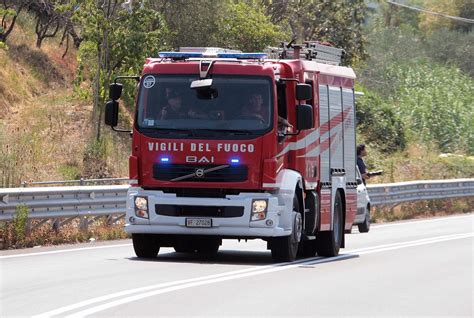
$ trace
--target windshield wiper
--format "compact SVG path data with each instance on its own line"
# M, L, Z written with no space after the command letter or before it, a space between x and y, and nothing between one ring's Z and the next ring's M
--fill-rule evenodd
M179 133L183 133L190 136L194 136L194 134L193 129L170 128L161 128L158 127L154 128L142 128L141 130L145 132L161 134L168 134Z
M220 132L232 134L237 135L250 135L254 134L252 131L248 130L222 129L212 129L208 128L210 129L196 129L194 130L199 132L201 131L212 132L216 132L220 133Z

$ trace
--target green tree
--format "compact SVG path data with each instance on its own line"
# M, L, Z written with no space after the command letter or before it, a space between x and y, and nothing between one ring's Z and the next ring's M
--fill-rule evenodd
M263 11L250 4L243 2L229 4L227 13L219 19L218 24L217 45L230 48L236 48L248 52L261 51L267 47L278 43L285 35L277 25L273 24Z
M21 0L11 1L3 0L0 9L0 15L1 19L0 28L0 42L5 43L8 37L13 30L17 19L22 10L27 8L31 1L27 0Z
M92 83L94 105L93 118L97 125L97 139L100 139L102 110L108 95L108 85L116 74L129 75L135 75L139 73L146 57L155 55L162 48L166 46L164 39L166 38L166 25L158 12L151 9L149 1L143 1L139 3L131 3L127 7L123 1L109 0L102 1L92 0L77 0L72 6L76 8L74 15L75 23L82 25L82 32L83 42L81 43L78 56L79 60L80 80L84 79L84 74L89 74L89 79Z
M170 1L160 0L153 3L153 8L163 14L170 31L167 43L174 49L191 46L202 47L213 47L217 46L240 49L246 51L259 51L270 45L274 45L285 38L280 27L271 22L262 9L255 1L208 0L198 0L194 1L180 0Z
M406 146L405 126L399 115L390 103L385 102L378 94L364 89L364 96L357 98L357 105L356 109L357 125L358 132L364 136L365 141L382 152L388 154L398 151L404 150Z
M316 40L330 43L337 47L342 48L346 51L346 63L350 64L366 58L366 54L365 50L366 40L363 31L363 26L367 13L367 8L364 0L340 1L318 0L261 0L263 5L272 22L277 23L285 30L290 30L293 37L296 37L298 41Z
M216 38L219 32L218 22L223 16L227 14L227 10L230 0L197 0L193 1L183 0L176 0L172 1L162 0L157 0L152 3L153 9L161 13L165 20L169 30L169 36L167 40L167 44L174 49L193 46L198 47L216 46Z

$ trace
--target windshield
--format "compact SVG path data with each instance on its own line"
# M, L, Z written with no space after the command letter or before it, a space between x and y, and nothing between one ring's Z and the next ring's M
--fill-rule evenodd
M263 133L271 129L272 107L272 96L271 81L269 77L246 76L226 76L214 75L212 87L214 93L211 99L203 99L202 93L198 97L198 91L190 88L191 82L200 78L196 75L146 75L142 81L138 103L138 111L137 124L138 128L156 130L193 130L218 131L222 133L241 132L255 134Z

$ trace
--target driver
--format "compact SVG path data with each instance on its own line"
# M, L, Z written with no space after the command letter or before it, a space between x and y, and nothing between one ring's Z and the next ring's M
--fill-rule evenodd
M247 105L246 105L242 108L242 112L241 114L242 116L258 118L265 122L267 122L267 111L263 104L263 98L261 94L257 93L252 93L249 98L248 101Z
M169 91L168 93L167 91L167 103L163 108L161 112L161 119L177 119L185 117L186 114L184 108L182 104L182 98L177 92L173 91Z

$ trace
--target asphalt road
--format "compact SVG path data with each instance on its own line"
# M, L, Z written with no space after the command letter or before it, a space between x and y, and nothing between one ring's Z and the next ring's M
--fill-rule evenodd
M264 242L257 240L247 242L225 241L214 261L206 261L194 255L175 253L173 249L163 248L156 260L148 261L136 259L130 240L0 252L0 317L25 316L30 317L102 317L121 316L125 317L210 316L224 317L229 316L284 317L313 316L390 316L417 317L422 316L473 317L474 288L473 273L473 236L474 214L449 217L385 224L372 227L368 234L359 234L356 230L346 237L346 246L338 257L301 259L293 263L274 264Z

